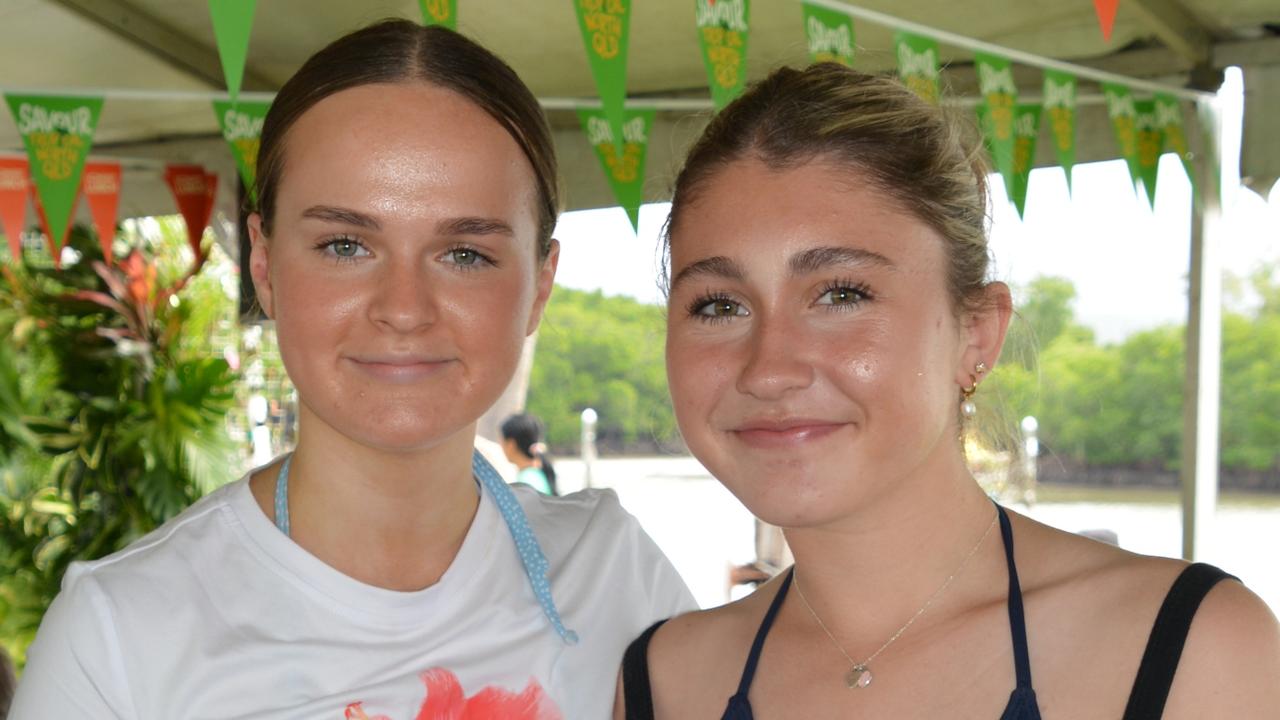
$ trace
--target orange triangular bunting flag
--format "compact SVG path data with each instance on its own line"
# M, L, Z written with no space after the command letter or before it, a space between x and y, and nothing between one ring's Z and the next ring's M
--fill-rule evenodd
M1110 40L1113 28L1119 0L1094 0L1094 4L1104 39Z

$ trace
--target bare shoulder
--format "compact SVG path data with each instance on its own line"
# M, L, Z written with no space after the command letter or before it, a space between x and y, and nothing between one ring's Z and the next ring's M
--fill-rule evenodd
M1165 717L1170 719L1212 717L1254 718L1280 718L1280 627L1274 614L1260 598L1238 582L1225 581L1217 584L1205 598L1193 620L1170 693Z
M685 614L668 621L653 636L648 653L650 683L656 718L691 717L717 717L736 688L753 638L780 585L781 576L763 585L750 596L720 607Z
M1016 556L1026 602L1033 664L1042 709L1060 699L1063 706L1078 705L1082 693L1098 704L1096 713L1119 716L1124 709L1158 614L1172 586L1189 565L1184 560L1140 555L1015 515ZM1215 717L1272 718L1280 714L1280 633L1276 620L1263 601L1237 581L1223 581L1210 591L1195 614L1169 698L1165 718Z

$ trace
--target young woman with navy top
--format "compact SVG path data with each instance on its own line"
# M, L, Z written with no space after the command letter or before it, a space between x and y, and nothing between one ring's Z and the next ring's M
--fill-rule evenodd
M988 280L985 169L973 144L939 108L922 101L896 82L830 64L776 71L714 118L678 176L669 226L668 374L679 427L692 451L758 518L784 528L796 563L746 599L720 608L681 616L644 633L626 652L616 718L1005 718L1280 718L1280 636L1275 618L1258 597L1214 567L1139 555L1051 528L993 504L972 479L960 441L981 398L980 383L997 362L1012 309L1008 287Z
M33 645L11 718L272 718L409 720L420 717L605 718L613 701L614 671L627 642L652 621L695 606L672 567L611 493L589 492L553 499L527 488L511 489L473 449L477 421L507 386L551 291L559 249L551 236L557 213L556 169L548 127L535 98L508 67L490 53L451 31L392 21L352 33L313 56L277 95L263 129L250 263L262 307L277 325L281 355L299 395L299 440L294 453L208 496L170 523L116 555L72 568Z

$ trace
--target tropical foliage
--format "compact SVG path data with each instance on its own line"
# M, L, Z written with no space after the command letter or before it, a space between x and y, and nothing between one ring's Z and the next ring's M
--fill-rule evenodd
M182 242L159 248L136 249L108 266L90 233L76 227L68 242L80 259L56 271L32 252L25 264L7 263L0 270L0 326L8 340L0 350L0 571L0 638L19 659L71 561L99 558L145 535L227 478L236 450L226 431L226 417L234 402L235 375L213 347L216 326L226 325L233 308L218 283L196 274L204 260L181 252Z

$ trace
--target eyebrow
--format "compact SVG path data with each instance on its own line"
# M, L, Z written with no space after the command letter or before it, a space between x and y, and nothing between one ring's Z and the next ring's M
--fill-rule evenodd
M883 255L875 252L859 248L828 246L808 249L791 256L788 263L790 272L794 277L816 272L830 265L877 265L891 270L896 268L893 262Z
M514 231L508 223L494 218L470 217L462 217L441 221L437 226L437 232L442 235L471 235L475 236L490 235L514 235ZM382 229L380 224L373 216L350 209L325 205L316 205L303 210L302 217L349 225L377 231Z
M789 273L793 276L800 276L818 271L830 265L876 265L895 270L895 264L882 254L863 249L843 247L819 247L802 251L791 256L788 262ZM707 276L740 281L747 276L741 265L724 256L713 256L688 265L676 274L670 286L672 291L683 281L700 276Z
M376 219L369 215L350 209L324 205L317 205L308 208L302 212L302 217L315 219L323 221L339 223L374 230L380 230L381 226Z
M713 256L693 263L680 270L673 279L670 287L672 291L684 281L698 276L709 276L733 280L741 280L745 277L745 273L739 264L724 256Z
M469 217L460 217L441 221L437 226L437 232L441 235L449 236L454 235L469 235L473 236L496 235L514 236L515 232L509 224L495 218Z

